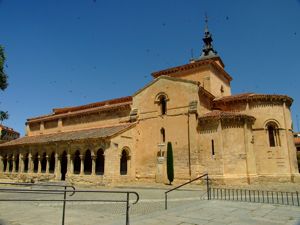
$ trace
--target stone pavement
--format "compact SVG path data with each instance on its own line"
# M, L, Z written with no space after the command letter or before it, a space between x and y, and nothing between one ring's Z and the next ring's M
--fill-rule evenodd
M206 194L204 190L199 190L199 187L181 190L170 193L169 198L168 210L164 211L164 192L166 188L163 189L159 187L153 188L150 187L138 188L126 188L135 191L139 193L141 198L138 204L134 205L130 208L130 225L198 225L202 224L213 225L221 224L236 225L256 224L261 225L281 224L294 225L300 220L300 207L286 206L255 203L250 203L223 201L205 200ZM0 225L56 225L61 224L62 214L62 203L56 202L0 202ZM125 225L125 203L84 202L67 202L65 225L92 225L96 224L113 225ZM61 199L61 195L38 195L26 196L23 194L14 194L0 193L0 199L5 197L14 198L23 198L27 197L43 199L45 200L51 198ZM90 194L76 193L71 199L95 199L105 197L100 195ZM113 198L117 200L124 199L125 196L105 195L106 198ZM123 188L112 188L109 190L126 190Z

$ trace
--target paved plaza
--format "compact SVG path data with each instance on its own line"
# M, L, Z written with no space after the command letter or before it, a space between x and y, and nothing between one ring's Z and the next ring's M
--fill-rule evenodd
M295 225L300 219L300 207L254 203L236 202L228 201L206 200L206 192L197 188L184 189L170 193L169 198L168 211L164 210L164 193L166 188L142 188L112 188L108 190L131 190L140 193L140 200L138 204L130 206L130 225L198 225L202 224L213 225L221 224L236 225L253 224L260 225L269 225L273 224L284 225ZM0 225L39 225L43 224L56 225L61 224L62 218L62 202L0 202ZM126 208L124 203L98 202L68 202L66 208L66 214L65 225L92 225L96 224L119 225L125 225L125 216ZM95 194L77 193L72 197L68 197L68 199L114 199L116 200L125 199L124 195L107 195ZM0 193L0 199L7 198L17 198L52 199L61 199L63 195L32 195ZM134 196L130 197L133 201Z

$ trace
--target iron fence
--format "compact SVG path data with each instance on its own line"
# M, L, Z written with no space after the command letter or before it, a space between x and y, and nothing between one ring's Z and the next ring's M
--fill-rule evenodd
M59 199L35 199L31 197L27 198L24 195L23 198L15 198L11 199L6 196L5 198L0 198L0 202L59 202L63 202L62 213L62 225L66 224L65 223L66 205L67 202L101 202L126 203L126 225L130 225L129 219L130 199L130 195L135 195L135 200L130 204L136 204L139 200L139 193L132 191L120 191L98 190L76 190L75 186L67 185L45 184L11 183L0 183L0 185L4 185L9 186L11 185L16 186L22 186L27 188L15 188L5 187L0 188L0 192L10 193L35 194L44 194L49 195L54 194L56 195L61 194L63 198ZM98 194L102 193L103 194L118 194L125 195L125 199L95 199L97 198L91 199L73 199L67 198L75 195L77 193L93 193ZM37 189L36 187L42 187Z
M299 193L298 191L294 192L273 191L259 190L240 189L220 188L211 188L210 192L209 193L210 195L208 199L222 200L241 201L246 202L263 203L276 204L296 206L300 206Z

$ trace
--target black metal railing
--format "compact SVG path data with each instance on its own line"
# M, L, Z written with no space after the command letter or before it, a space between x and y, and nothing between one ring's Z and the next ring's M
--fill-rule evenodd
M136 204L139 200L139 193L132 191L119 191L97 190L78 190L73 186L67 185L45 184L38 184L16 183L0 183L0 185L4 185L11 186L9 185L20 186L24 186L28 188L11 188L7 187L3 188L0 188L0 193L2 192L16 194L14 193L33 194L45 194L49 195L54 194L62 194L64 198L60 199L35 199L31 197L27 198L23 195L22 198L17 198L9 199L7 195L5 198L0 198L0 202L2 201L19 202L63 202L62 213L62 225L66 224L65 223L65 219L66 203L69 202L107 202L122 203L126 203L126 225L130 224L129 220L130 198L131 193L136 196L135 201L131 204ZM118 194L125 195L125 199L82 199L68 199L67 196L68 192L70 197L78 193L89 193ZM35 188L40 186L41 188L37 189ZM56 189L49 189L49 187L54 188ZM61 187L63 189L57 189Z
M261 203L278 204L296 206L300 206L299 191L293 192L274 191L258 190L241 189L219 188L211 188L210 192L209 190L210 195L208 199L223 200L239 201L248 202Z
M167 204L168 198L168 193L169 193L180 188L197 180L199 180L205 177L206 182L207 196L208 200L210 199L210 195L209 178L207 173L205 174L204 174L187 182L180 185L169 190L165 192L165 210L167 210L168 202Z

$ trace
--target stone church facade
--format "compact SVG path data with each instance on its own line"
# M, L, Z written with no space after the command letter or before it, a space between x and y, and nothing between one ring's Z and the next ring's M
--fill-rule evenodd
M66 180L71 183L86 183L104 185L139 181L166 183L166 143L171 141L173 148L175 181L188 180L207 172L215 182L245 184L269 181L300 182L295 147L293 140L291 115L290 108L293 100L289 96L249 93L231 95L231 85L232 77L225 71L223 62L212 47L212 37L206 26L203 51L199 59L192 60L187 64L152 73L154 80L131 96L79 106L53 109L51 114L28 119L26 123L26 136L0 145L0 178L18 181L51 181Z

